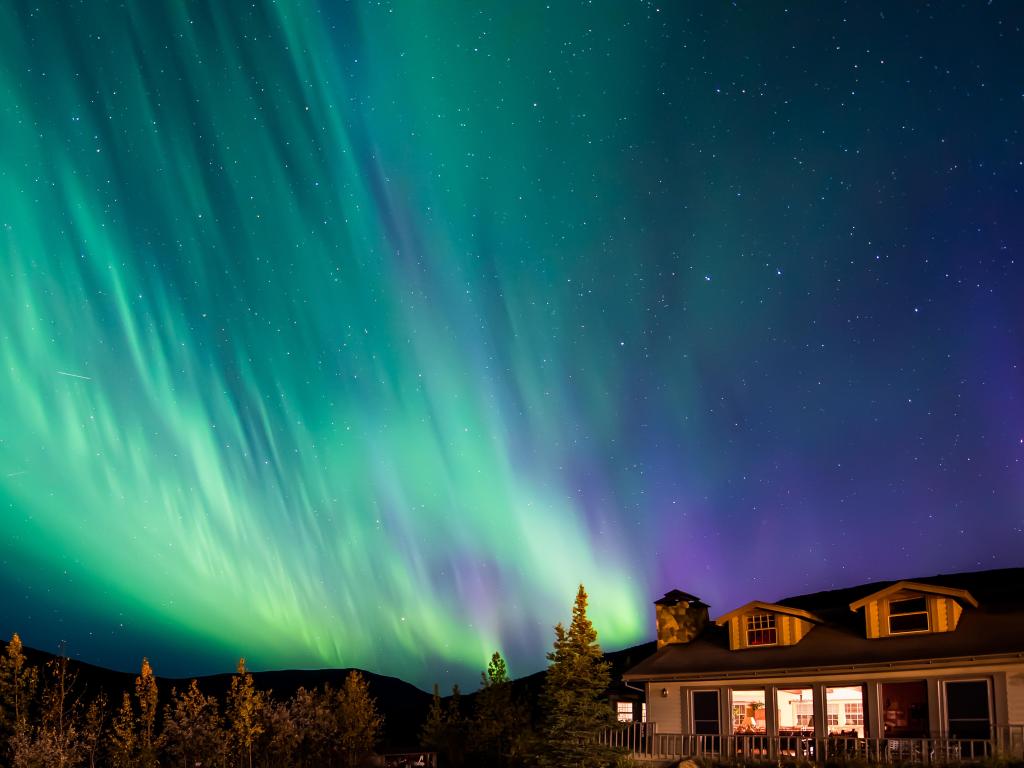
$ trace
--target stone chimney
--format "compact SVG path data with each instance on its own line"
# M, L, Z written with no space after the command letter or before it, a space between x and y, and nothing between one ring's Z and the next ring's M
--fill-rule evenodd
M679 590L672 590L656 601L657 645L659 649L668 644L684 644L690 642L700 634L708 623L708 606L694 596Z

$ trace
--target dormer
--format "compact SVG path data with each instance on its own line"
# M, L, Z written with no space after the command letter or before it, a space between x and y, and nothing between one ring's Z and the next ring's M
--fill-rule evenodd
M900 581L850 604L850 610L854 612L864 608L866 636L870 638L880 638L919 634L947 632L955 630L965 605L979 607L975 598L966 590L905 581Z
M716 624L723 627L728 623L729 633L730 649L735 650L767 647L795 645L805 636L819 619L809 612L787 606L759 601L753 601L718 618Z

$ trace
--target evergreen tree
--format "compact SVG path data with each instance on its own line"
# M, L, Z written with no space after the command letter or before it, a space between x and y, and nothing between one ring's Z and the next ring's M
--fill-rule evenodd
M136 718L128 692L122 692L122 704L113 721L109 742L109 752L113 768L138 768L137 751Z
M453 768L459 768L464 763L469 724L461 712L461 692L458 685L454 685L447 706L443 706L438 687L435 683L432 702L426 721L421 730L421 742L424 747L437 752L440 757L441 765Z
M237 673L232 678L228 695L228 716L234 745L243 765L252 768L253 760L253 748L265 729L263 711L266 706L266 694L255 690L252 675L247 671L244 657L238 662Z
M456 683L449 698L444 717L445 729L445 751L448 763L453 768L460 768L464 763L468 736L469 724L463 714L461 700L461 689Z
M359 671L353 669L347 676L343 687L339 692L337 698L337 713L339 724L339 733L338 744L340 748L343 765L352 768L359 765L371 755L380 735L383 719L378 712L375 698L370 694L368 684Z
M477 695L473 721L474 729L474 751L477 756L477 762L485 762L489 765L508 765L515 757L527 727L526 710L513 699L511 682L505 661L496 650L491 658L486 671L481 673L481 688Z
M556 768L601 768L614 760L617 753L599 742L601 732L615 723L610 705L602 699L610 683L609 665L604 660L597 638L597 633L587 615L587 593L581 583L574 605L571 624L567 632L561 623L556 626L553 650L548 653L549 664L543 690L546 718L543 731L544 749L538 757L541 765Z
M148 659L143 658L140 674L135 680L136 699L139 711L137 739L138 761L139 768L151 768L157 765L157 760L155 738L155 724L158 702L158 693L154 674Z
M427 718L420 730L420 743L427 749L437 752L443 751L445 744L445 722L441 699L439 692L439 685L435 683L433 689L433 696Z

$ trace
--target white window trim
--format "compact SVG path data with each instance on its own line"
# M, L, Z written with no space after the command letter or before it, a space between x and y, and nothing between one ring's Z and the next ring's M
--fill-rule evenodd
M989 713L988 720L989 727L994 725L994 707L992 679L985 677L966 677L964 678L956 678L944 679L940 681L941 692L940 701L940 732L944 738L949 738L948 692L947 685L951 683L984 682L986 686L988 709Z
M770 647L779 645L779 623L777 615L769 611L757 611L743 616L744 644L746 648L755 648ZM751 644L750 637L752 632L766 632L770 629L774 634L775 638L774 642ZM751 619L762 616L771 618L771 626L759 627L750 628L750 623Z
M712 693L716 694L718 704L717 709L718 735L723 734L722 709L722 689L718 688L693 688L685 690L688 697L688 708L689 730L690 734L697 735L694 701L694 695L698 693ZM730 702L729 721L731 725L731 695Z
M768 689L759 687L745 687L733 688L731 687L727 689L729 706L729 734L736 734L736 727L734 709L737 705L734 696L737 693L750 692L761 692L765 700L762 703L765 713L765 717L767 718L768 696ZM756 735L767 735L767 720L766 721L766 729L764 734L757 733Z
M889 635L902 635L923 634L931 632L930 600L926 594L918 596L925 601L925 609L922 611L917 611L894 614L897 616L911 616L924 615L926 620L926 627L922 629L899 631L892 630L892 619L894 615L892 612L892 604L919 598L909 598L905 597L897 599L888 599L886 602L886 618Z

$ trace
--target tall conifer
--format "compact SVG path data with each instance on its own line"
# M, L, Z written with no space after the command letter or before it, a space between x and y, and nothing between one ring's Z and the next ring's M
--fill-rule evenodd
M568 631L561 623L556 626L553 650L548 653L549 664L543 690L545 713L543 753L538 756L541 765L555 768L600 768L615 759L617 753L600 743L599 737L604 729L614 724L614 717L610 706L603 698L610 683L609 663L605 662L597 638L597 633L587 615L587 594L582 583L578 590Z
M474 717L474 733L473 746L479 760L491 765L507 765L515 755L527 729L527 719L525 709L513 697L512 686L506 664L499 651L494 651L486 671L481 673L481 688L476 697Z

